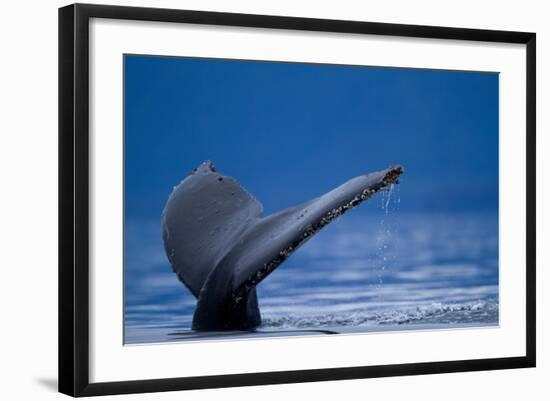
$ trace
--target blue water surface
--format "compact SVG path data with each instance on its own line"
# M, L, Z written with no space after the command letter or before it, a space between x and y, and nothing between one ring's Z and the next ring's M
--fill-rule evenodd
M389 326L405 329L424 328L427 323L435 327L458 327L464 324L478 326L497 325L499 313L498 292L498 214L486 212L429 213L403 213L396 210L385 212L388 194L370 201L382 203L380 213L361 213L360 209L350 212L324 229L302 247L258 286L259 302L263 320L260 330L273 331L323 329L339 332L368 330L377 331ZM177 279L164 255L159 234L159 223L155 221L143 222L136 221L130 241L140 250L131 261L136 273L126 278L126 343L175 340L172 334L190 330L196 300ZM388 208L394 207L399 198L394 189Z

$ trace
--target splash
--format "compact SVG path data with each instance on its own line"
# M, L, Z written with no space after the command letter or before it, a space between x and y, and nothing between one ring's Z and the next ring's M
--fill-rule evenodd
M449 324L498 322L498 311L499 307L498 300L481 300L463 303L430 303L411 308L398 309L381 312L363 311L359 310L345 313L317 315L292 315L265 318L261 328L294 329L317 328L354 327L381 325L403 325L426 324Z

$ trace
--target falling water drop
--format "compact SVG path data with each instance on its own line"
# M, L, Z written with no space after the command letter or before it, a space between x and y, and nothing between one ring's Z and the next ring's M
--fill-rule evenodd
M392 191L393 193L394 184L391 184L387 192L387 197L385 200L385 202L384 207L386 216L388 215L389 211L389 206L391 199Z
M394 262L393 250L394 248L394 240L393 235L395 220L394 211L399 210L400 198L399 187L391 184L382 192L379 205L383 212L379 222L379 230L378 243L376 255L377 263L377 271L373 285L376 288L381 289L384 283L384 278L391 276L391 269ZM382 291L377 291L377 298L382 301L385 295Z
M400 194L400 190L398 186L397 188L397 192L396 196L397 195L396 200L397 206L396 204L396 209L399 210L401 199Z

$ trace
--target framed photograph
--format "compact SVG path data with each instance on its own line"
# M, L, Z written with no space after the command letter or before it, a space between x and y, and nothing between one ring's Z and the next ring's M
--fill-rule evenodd
M535 33L161 9L77 4L59 9L59 391L74 396L84 396L533 367L535 363Z

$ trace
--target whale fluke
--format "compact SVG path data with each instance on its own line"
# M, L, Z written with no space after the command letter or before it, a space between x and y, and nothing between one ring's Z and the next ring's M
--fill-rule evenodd
M206 161L198 167L174 189L169 197L162 216L164 245L166 253L174 271L197 299L192 328L196 330L249 330L261 325L261 320L255 287L300 246L327 224L389 185L396 183L403 170L402 166L394 166L381 171L356 177L327 193L297 206L288 208L263 218L261 204L234 179L223 175L216 171L212 162Z

